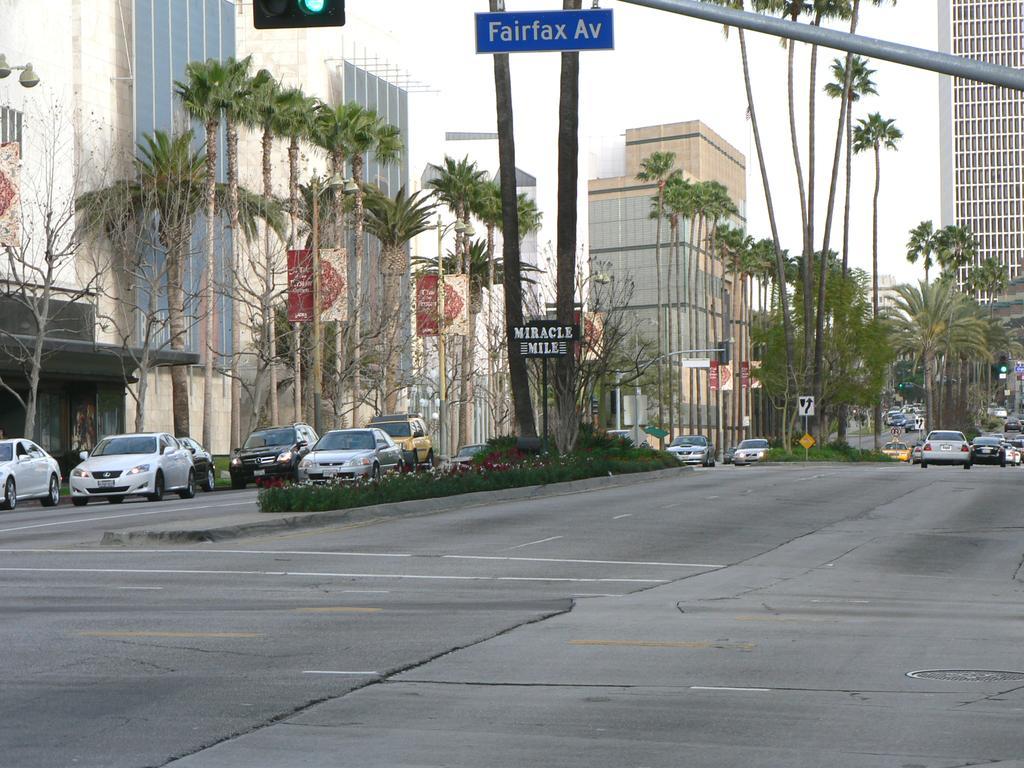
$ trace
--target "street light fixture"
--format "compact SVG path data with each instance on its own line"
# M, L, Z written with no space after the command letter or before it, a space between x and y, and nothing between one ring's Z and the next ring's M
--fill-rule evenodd
M342 188L343 192L347 192L352 179L343 179L339 174L335 173L323 180L319 176L315 176L310 183L312 194L312 261L313 295L313 388L314 410L314 429L319 435L322 430L322 375L321 310L321 291L319 243L319 203L321 195L328 190L335 190Z
M21 74L19 77L19 83L26 88L31 88L39 84L40 79L35 72L31 63L23 65L10 65L7 61L5 54L0 54L0 80L9 76L13 70L21 70Z
M445 329L445 302L443 248L443 237L447 231L452 230L457 234L471 237L476 234L471 223L458 220L443 226L439 215L436 223L438 248L437 257L438 285L437 289L438 315L439 394L440 399L438 425L441 460L447 458L448 443L446 439L447 417L447 383Z

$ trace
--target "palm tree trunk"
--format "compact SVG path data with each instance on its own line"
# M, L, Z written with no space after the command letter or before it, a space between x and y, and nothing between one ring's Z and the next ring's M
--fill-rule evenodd
M274 256L271 250L270 227L265 224L265 274L264 295L261 307L265 341L267 345L267 371L269 380L270 410L270 417L273 424L280 424L276 357L276 325L273 320L272 306L275 282ZM271 154L273 147L273 135L269 127L265 127L262 139L262 152L263 190L265 198L270 200L273 194Z
M523 325L523 317L520 248L515 159L514 128L510 70L508 54L495 54L493 58L499 155L499 171L502 206L502 216L505 310L507 326ZM536 428L530 395L529 378L526 363L515 346L510 344L508 351L511 391L517 432L521 435L536 436ZM502 0L489 0L490 11L497 12L505 6Z
M681 306L682 302L682 284L680 250L680 241L681 237L680 226L680 221L677 216L676 234L674 244L674 254L676 281L675 290L676 301L675 306L675 319L676 323L675 342L676 350L680 352L683 348L682 335L683 316ZM681 423L683 416L683 376L673 374L679 387L679 420ZM692 419L688 425L692 427Z
M362 190L364 158L361 154L355 153L351 159L352 176L357 188L354 197L354 227L355 245L354 250L355 258L353 294L353 311L350 315L350 326L352 330L352 352L353 370L352 383L353 417L353 426L363 423L360 418L363 399L361 378L362 308L361 303L362 273L365 256L365 246L363 233L365 216Z
M184 256L188 251L188 241L179 239L187 237L187 233L173 233L171 237L172 242L164 243L168 259L172 261L167 270L168 288L168 316L170 336L170 348L175 351L185 351L186 333L184 321L184 293L183 288L184 266ZM188 386L188 368L182 365L173 365L171 372L173 427L177 437L189 436L190 432L190 408Z
M345 394L344 381L348 363L348 348L352 345L358 346L359 330L356 326L361 310L359 292L361 281L361 263L358 252L353 257L355 275L349 290L349 302L346 332L343 332L340 321L336 324L335 335L335 410L340 428L349 426L348 415L344 410ZM335 247L345 248L344 203L344 196L336 191L334 198L333 223L334 227ZM354 378L351 390L353 427L357 425L358 389L358 351L353 349ZM338 177L344 177L345 155L339 150L335 150L331 156L331 170ZM356 158L352 157L353 179L358 184L355 174Z
M878 205L880 182L880 150L876 145L875 153L876 179L873 200L872 258L872 299L873 315L876 319L879 315L878 284ZM875 404L874 411L875 418L874 433L875 451L881 448L881 406L880 402Z
M238 136L236 124L230 118L226 123L230 229L231 233L229 281L231 281L230 292L232 324L231 335L232 352L230 369L231 373L231 387L230 431L232 446L241 445L241 383L239 375L241 348L241 286L239 274L239 242L241 235L239 228L238 173Z
M299 151L298 140L296 136L292 136L288 148L289 172L289 211L290 215L289 248L295 248L298 240L298 220L297 215L298 207ZM302 416L302 377L301 354L301 324L295 323L293 327L294 340L293 359L293 389L294 421L299 421Z
M673 440L675 435L674 427L675 423L674 388L674 358L669 356L668 361L668 436L669 443ZM666 302L668 310L667 319L667 336L670 348L673 335L673 324L672 301L673 267L671 250L667 261ZM670 218L670 242L676 239L675 231L676 227L674 220ZM669 351L679 351L670 349Z
M794 75L795 41L788 41L787 88L789 119L792 151L798 188L802 225L802 258L803 300L804 317L803 322L804 331L803 346L804 350L803 369L805 373L812 358L811 337L809 331L813 322L813 299L810 287L812 283L813 243L808 241L808 209L802 163L799 147L795 111Z
M400 308L401 281L405 265L405 252L401 249L388 249L390 251L382 254L383 276L383 305L385 313L396 318L401 316ZM393 414L397 408L397 393L396 384L399 379L399 357L396 345L400 324L397 319L386 324L387 331L383 346L384 350L384 379L382 388L384 395L384 412Z
M661 264L660 254L661 248L661 234L663 187L659 182L657 210L655 262L656 270L656 302L657 310L656 329L657 335L656 354L658 359L656 365L658 409L658 419L659 427L664 427L663 399L663 362L661 358L664 353L663 348L663 314Z
M216 320L216 301L214 283L214 277L217 273L214 231L216 213L215 209L217 146L217 132L219 120L206 122L205 227L206 270L204 270L202 291L205 315L204 386L203 420L202 435L203 445L210 451L216 450L213 444L213 406L216 396L214 391L213 374L215 352ZM237 444L231 443L228 447L229 451L236 448Z

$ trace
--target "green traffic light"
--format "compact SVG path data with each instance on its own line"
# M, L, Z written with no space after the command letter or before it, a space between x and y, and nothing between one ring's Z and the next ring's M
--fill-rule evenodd
M325 9L328 0L299 0L299 5L303 12L313 15L322 13Z

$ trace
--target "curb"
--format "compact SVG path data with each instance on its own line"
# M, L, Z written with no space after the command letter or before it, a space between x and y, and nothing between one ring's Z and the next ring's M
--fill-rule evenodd
M465 509L492 503L559 496L607 488L622 487L676 477L681 473L694 471L690 466L619 475L598 477L552 484L530 486L376 505L341 510L289 515L255 522L214 528L158 531L108 531L104 533L100 543L106 546L135 546L160 544L208 543L259 535L328 526L341 522L359 522L406 516L416 516Z

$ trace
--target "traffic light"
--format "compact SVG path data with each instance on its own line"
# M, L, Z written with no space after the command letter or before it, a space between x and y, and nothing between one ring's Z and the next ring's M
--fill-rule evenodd
M345 25L345 0L253 0L254 24L255 29L276 29L339 26Z
M1006 379L1009 371L1008 356L1005 354L1001 354L997 366L997 371L999 379Z

